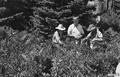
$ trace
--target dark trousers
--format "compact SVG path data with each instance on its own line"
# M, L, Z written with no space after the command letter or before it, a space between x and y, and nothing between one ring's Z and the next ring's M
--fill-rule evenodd
M78 39L72 36L67 36L66 40L67 42L78 41L78 45L81 41L81 38Z

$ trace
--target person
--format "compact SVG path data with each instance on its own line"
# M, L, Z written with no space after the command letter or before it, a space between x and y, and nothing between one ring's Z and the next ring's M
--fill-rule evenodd
M67 30L68 36L76 38L75 39L77 45L79 41L78 41L82 36L84 33L82 25L79 24L79 20L77 19L80 17L73 17L73 24L71 24L68 28L68 32Z
M52 40L54 43L63 44L63 41L62 43L61 39L63 35L62 34L63 32L66 28L62 26L64 25L60 24L54 29L56 29L58 30L54 32L56 33L53 34Z
M102 41L103 36L98 27L96 26L95 25L95 24L90 24L87 30L87 31L91 32L87 35L88 36L84 38L81 43L82 43L89 39L90 41L89 45L90 43L90 48L92 49L96 48L94 47L93 46L94 41L98 40L96 41ZM96 23L97 25L100 21L100 16L97 16L96 21Z
M91 7L95 7L95 11L92 12L94 16L95 15L102 13L102 8L103 2L102 4L103 1L98 0L94 0L92 1L88 1L87 6Z
M115 73L116 74L108 74L108 76L120 77L120 64L119 62L116 68Z

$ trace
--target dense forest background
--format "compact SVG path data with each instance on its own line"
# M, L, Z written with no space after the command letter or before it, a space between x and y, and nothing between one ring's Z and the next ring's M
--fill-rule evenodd
M55 45L51 42L51 38L55 30L55 27L60 23L61 23L67 28L72 22L72 17L75 16L79 16L80 20L80 24L81 24L86 27L90 24L91 21L93 21L92 11L94 8L87 7L86 5L88 0L0 0L0 77L99 77L107 77L107 74L111 73L115 73L115 69L120 59L120 33L119 35L120 29L120 1L118 0L102 0L103 2L102 13L100 14L102 19L101 20L100 25L104 37L104 41L101 43L96 43L97 46L98 44L98 48L94 50L92 50L86 45L77 45L73 43L69 43L63 46Z
M1 20L0 22L1 26L5 26L4 25L11 27L16 30L22 31L23 30L32 31L37 28L42 29L40 30L46 33L46 34L48 33L50 34L54 32L54 28L59 24L57 23L62 23L67 28L72 22L72 16L80 16L80 23L85 26L87 26L92 19L92 10L95 8L90 8L86 6L88 0L52 0L20 0L22 1L16 0L11 0L13 1L7 0L1 0L0 3L0 16ZM102 19L103 23L104 23L110 26L111 25L115 25L119 26L119 1L117 0L103 0L103 6L101 10L102 10Z

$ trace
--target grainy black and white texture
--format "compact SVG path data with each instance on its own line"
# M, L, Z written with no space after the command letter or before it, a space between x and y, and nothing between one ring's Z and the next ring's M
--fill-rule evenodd
M96 8L91 8L86 6L88 0L0 0L0 77L99 77L107 77L107 74L116 72L115 71L115 69L117 65L120 60L120 25L120 9L120 4L119 0L101 0L104 2L102 6L103 6L101 16L100 29L103 33L104 41L99 43L100 42L96 42L95 46L99 46L94 50L91 50L88 45L85 44L79 45L74 44L74 42L69 42L65 39L67 34L65 30L64 35L64 41L66 44L62 46L54 44L51 40L52 36L55 31L55 27L60 23L61 23L67 28L72 22L72 17L75 16L79 16L79 23L85 27L89 27L87 26L92 22L94 22L94 18L91 12ZM85 32L86 34L85 36L89 33Z

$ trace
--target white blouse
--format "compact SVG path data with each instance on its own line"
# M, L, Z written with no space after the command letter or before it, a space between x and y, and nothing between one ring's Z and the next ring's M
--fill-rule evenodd
M78 25L79 29L73 24L72 23L69 27L67 32L69 36L72 36L78 39L82 37L82 33L83 35L84 33L82 26L80 24Z
M99 40L99 41L102 40L103 36L103 35L97 27L97 33L95 39L94 37L92 41Z
M52 41L55 43L61 43L59 44L63 43L60 41L60 37L58 31L56 31L53 35Z

